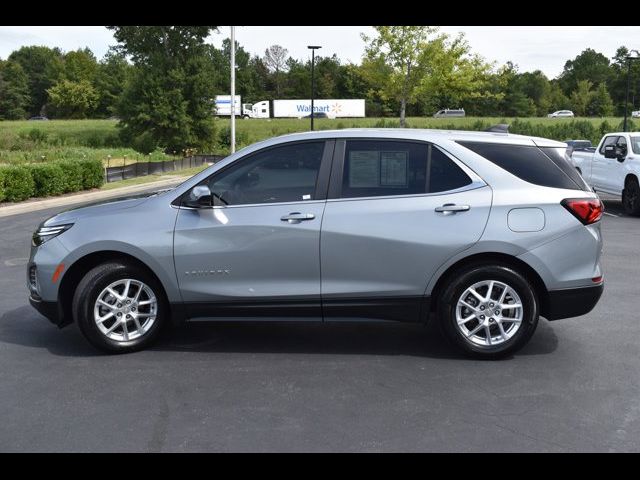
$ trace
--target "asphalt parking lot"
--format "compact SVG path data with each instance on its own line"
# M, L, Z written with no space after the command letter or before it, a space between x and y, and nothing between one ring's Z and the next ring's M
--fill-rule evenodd
M56 209L0 218L0 449L4 452L39 451L569 451L640 451L640 323L637 306L640 280L640 219L623 216L620 202L608 200L603 221L605 292L596 309L586 316L554 322L542 320L531 342L513 358L492 362L464 359L449 347L433 325L387 324L227 324L188 326L166 336L152 350L121 356L98 355L84 340L74 325L59 331L28 305L24 278L31 231Z

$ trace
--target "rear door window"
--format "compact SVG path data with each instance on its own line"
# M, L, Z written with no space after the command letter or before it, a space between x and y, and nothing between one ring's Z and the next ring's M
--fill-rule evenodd
M405 195L434 193L458 189L472 183L468 175L452 160L434 146L424 143L402 141L348 140L346 145L342 178L342 190L341 197L346 198Z

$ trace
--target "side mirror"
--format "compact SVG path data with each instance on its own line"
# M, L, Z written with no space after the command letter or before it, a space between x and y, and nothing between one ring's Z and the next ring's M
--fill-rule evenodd
M613 159L617 159L618 157L616 153L616 149L614 145L606 145L604 149L604 157L606 158Z
M213 206L213 196L211 191L207 185L198 185L193 188L186 197L184 201L183 200L183 205L188 207L197 208L209 207Z

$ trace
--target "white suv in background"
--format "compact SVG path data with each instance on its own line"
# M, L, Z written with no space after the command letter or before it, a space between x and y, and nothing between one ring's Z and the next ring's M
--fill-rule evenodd
M569 110L559 110L547 115L548 118L571 118L575 116L573 112Z

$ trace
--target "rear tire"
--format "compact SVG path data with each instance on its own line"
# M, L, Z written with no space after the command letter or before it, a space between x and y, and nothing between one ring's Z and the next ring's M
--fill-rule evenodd
M637 179L633 178L626 182L625 187L622 193L622 201L625 212L629 215L636 216L640 216L640 186Z
M524 276L511 267L500 265L476 264L467 267L455 273L442 292L438 301L438 309L439 323L446 337L459 349L466 354L483 359L495 359L514 353L527 343L535 331L539 317L538 301L534 288Z
M140 350L149 346L155 341L168 314L167 304L162 287L154 277L139 267L116 261L98 265L86 274L76 288L72 303L73 316L82 334L95 347L107 353L126 353Z

